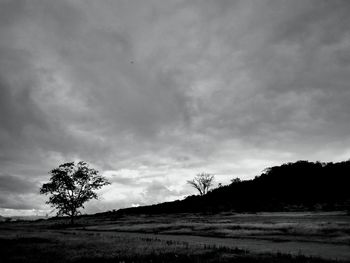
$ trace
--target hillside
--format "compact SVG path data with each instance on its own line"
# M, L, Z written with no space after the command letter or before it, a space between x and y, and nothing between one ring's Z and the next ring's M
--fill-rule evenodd
M337 163L328 163L301 161L293 163L289 163L265 169L263 173L253 179L240 182L235 182L229 185L214 189L204 196L190 196L180 201L167 202L154 205L121 209L117 212L123 214L144 213L164 213L187 212L218 212L231 210L239 212L274 211L294 211L317 210L349 210L350 204L350 161L346 161Z

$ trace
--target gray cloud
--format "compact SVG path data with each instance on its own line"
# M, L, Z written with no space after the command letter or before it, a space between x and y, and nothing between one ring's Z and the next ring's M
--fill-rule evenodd
M167 199L174 199L174 197L178 197L177 198L181 197L184 193L184 191L180 191L172 190L166 185L164 185L164 182L156 181L152 181L143 191L141 194L142 198L140 201L140 204L150 204L168 201Z
M152 203L181 196L191 191L184 183L198 172L205 171L217 174L218 181L227 182L233 177L252 178L267 166L300 159L321 160L339 160L349 158L349 109L350 30L349 5L347 1L214 1L135 1L131 2L119 1L4 1L0 3L0 162L3 184L0 195L2 206L20 209L20 201L11 202L3 197L5 191L13 191L12 200L21 200L24 194L36 196L38 184L48 179L48 171L62 162L83 159L103 172L108 171L119 176L111 177L116 186L102 193L101 205L90 204L89 212L97 211L98 207L115 208L143 202ZM14 186L29 183L26 194ZM43 208L42 200L33 200L32 207ZM134 195L117 194L125 187Z
M24 178L26 177L0 173L0 208L21 209L39 209L43 204L43 198L37 196L39 190L40 184L32 178ZM40 200L42 203L37 202Z
M38 199L32 195L17 195L12 194L8 195L1 195L0 198L0 204L2 209L26 210L36 210L41 208L42 206L38 201L42 202L44 201L41 197L39 201Z
M0 192L8 194L8 192L13 193L29 193L37 190L38 189L37 184L36 182L32 182L25 178L24 178L17 176L5 174L0 174Z

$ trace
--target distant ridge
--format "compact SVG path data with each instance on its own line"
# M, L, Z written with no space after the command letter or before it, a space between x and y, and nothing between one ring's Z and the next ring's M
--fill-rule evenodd
M327 163L303 161L298 161L294 163L289 163L265 169L263 173L253 179L240 182L234 182L229 185L214 189L204 196L190 196L180 201L167 202L154 205L128 208L118 210L117 214L147 214L193 212L208 212L213 213L225 211L249 212L268 211L306 211L321 210L325 211L338 210L350 210L350 161L334 163Z

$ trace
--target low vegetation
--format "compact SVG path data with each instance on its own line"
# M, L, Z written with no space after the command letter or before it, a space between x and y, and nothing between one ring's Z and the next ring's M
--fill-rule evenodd
M2 249L1 258L1 262L25 262L40 263L49 262L53 263L60 262L89 262L93 263L98 262L235 262L239 263L260 262L282 262L286 263L303 262L313 263L314 262L340 262L333 260L323 260L319 258L308 257L301 255L290 255L278 253L251 253L245 250L237 248L230 248L222 246L202 244L194 244L184 241L163 240L155 237L149 238L134 236L128 236L118 233L111 233L87 232L70 229L71 230L42 230L30 228L22 229L19 231L4 232L0 232L0 246Z
M154 215L101 215L81 216L76 219L76 225L67 224L67 218L55 218L48 220L39 220L35 222L16 222L0 224L0 244L3 251L1 255L9 262L120 262L195 262L321 262L350 261L350 216L343 212L263 213L241 213L228 212L216 214L190 213Z
M118 218L114 218L85 227L85 229L95 230L114 231L160 234L183 235L188 235L214 237L266 240L277 242L292 241L312 242L336 244L350 245L350 218L345 212L331 213L268 213L248 214L226 213L214 214L210 215L206 214L190 214L152 215L123 216Z

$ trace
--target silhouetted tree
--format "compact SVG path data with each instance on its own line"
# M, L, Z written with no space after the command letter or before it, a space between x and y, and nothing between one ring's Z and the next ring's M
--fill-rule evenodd
M233 184L236 183L240 183L241 181L241 179L237 177L238 178L235 178L231 179L231 183Z
M273 211L310 211L317 210L330 211L335 210L350 211L350 193L349 189L350 181L350 159L349 161L333 163L299 161L292 163L287 163L265 169L261 175L249 180L244 180L214 189L209 194L202 196L189 196L182 200L135 208L122 209L119 213L177 213L184 212L188 213L195 212L231 211L242 212Z
M97 194L93 191L99 189L105 185L110 184L106 179L99 175L97 170L88 167L87 163L81 161L76 164L73 162L65 163L54 169L50 172L51 176L50 181L42 185L40 192L42 194L51 195L49 199L46 203L57 209L58 211L57 215L66 215L70 217L70 223L74 224L74 219L79 213L78 208L84 208L84 203L92 199L97 199Z
M201 196L206 194L212 186L214 178L214 175L213 175L206 173L199 173L201 174L197 174L192 180L188 180L187 183L191 185L193 187L198 190Z

